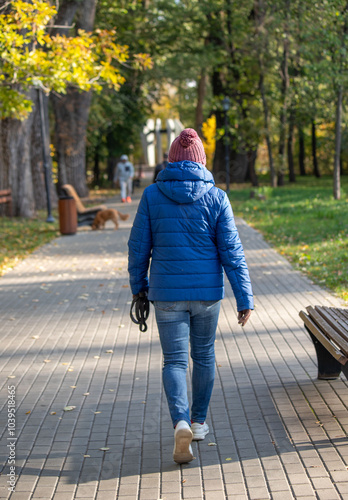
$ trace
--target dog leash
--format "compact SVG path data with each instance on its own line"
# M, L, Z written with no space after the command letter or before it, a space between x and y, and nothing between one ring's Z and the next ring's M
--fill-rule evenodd
M147 292L141 292L134 296L131 306L130 313L130 318L134 323L139 325L139 330L142 332L146 332L147 330L146 320L148 319L150 310L149 301L147 297ZM135 316L134 318L133 311L133 306L135 309Z

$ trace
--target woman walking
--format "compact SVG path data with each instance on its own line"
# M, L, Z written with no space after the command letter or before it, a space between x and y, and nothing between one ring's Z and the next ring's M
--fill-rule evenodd
M129 240L129 270L132 293L148 292L148 299L153 301L164 360L163 373L163 382L174 430L174 447L173 458L178 464L193 460L191 441L204 439L210 428L205 421L213 387L215 372L215 361L214 344L221 300L224 296L223 273L224 267L237 301L238 321L242 326L246 324L253 308L252 288L241 242L236 228L230 203L225 192L215 187L212 174L205 168L206 158L203 145L197 133L192 129L185 129L171 144L167 168L160 172L154 184L145 189L139 205ZM189 345L193 363L192 382L192 403L190 416L186 382L186 373L188 365ZM149 280L147 271L152 257Z

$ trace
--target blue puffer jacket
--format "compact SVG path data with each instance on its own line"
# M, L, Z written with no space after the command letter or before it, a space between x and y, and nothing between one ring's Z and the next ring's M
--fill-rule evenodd
M230 203L225 192L215 187L212 174L201 164L189 161L170 163L157 177L156 183L146 188L141 199L128 243L129 251L129 270L132 293L137 294L142 291L148 291L148 300L173 301L212 301L222 299L224 295L223 268L226 272L236 298L238 311L253 308L252 288L241 242L236 228ZM147 276L151 256L150 281Z

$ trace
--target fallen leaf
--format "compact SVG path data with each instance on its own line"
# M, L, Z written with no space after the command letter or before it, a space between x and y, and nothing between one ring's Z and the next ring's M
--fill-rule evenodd
M120 310L118 309L120 308L114 308L111 310L116 311Z
M37 335L35 335L30 338L34 339L38 339L40 337Z
M95 359L99 359L101 357L99 356L94 356Z
M56 412L54 411L49 413L51 414L49 415L56 415Z
M10 375L6 378L14 378L17 376L13 375Z
M102 413L100 412L102 411L96 411L93 413L98 414Z
M30 410L25 413L26 414L30 414L32 412Z
M233 458L227 458L224 460L229 461L233 460L231 459Z
M87 392L82 394L85 396L87 396L91 393Z
M82 455L87 458L91 456L87 454L86 455Z
M122 288L129 288L129 285L122 285Z
M96 309L94 308L87 308L88 311L93 311Z
M47 359L45 359L44 362L47 363L51 362L51 360Z
M72 388L76 388L78 386L69 386Z
M213 442L209 442L208 445L209 446L217 446L217 444Z
M114 392L114 390L113 389L109 389L110 392Z
M68 368L67 372L68 371L70 372L74 371L73 368Z
M146 401L142 401L142 404L146 404Z
M119 325L119 328L124 328L125 326L126 325L123 324Z
M111 448L105 447L99 448L101 451L107 451Z
M183 478L182 483L184 483L188 480L184 479Z
M107 353L113 353L114 351L110 349L105 351Z
M63 411L71 411L75 409L77 407L75 406L67 406L63 408Z
M66 362L64 362L60 364L64 365L68 365L70 364Z

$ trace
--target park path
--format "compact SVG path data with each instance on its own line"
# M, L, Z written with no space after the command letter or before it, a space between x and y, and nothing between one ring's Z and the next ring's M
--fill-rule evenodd
M126 245L140 192L131 205L121 206L117 201L108 205L131 212L132 217L115 232L110 225L103 231L82 231L74 236L61 237L37 251L0 279L1 420L0 463L6 462L10 448L7 444L15 444L17 479L14 493L8 494L9 466L4 467L0 479L0 497L15 500L44 499L64 500L77 499L92 500L269 499L325 499L348 498L347 380L317 381L314 349L298 316L299 310L310 304L341 305L338 300L291 268L288 262L267 245L260 234L238 219L238 226L244 246L254 288L256 308L249 323L244 329L237 325L235 303L229 285L222 306L216 342L216 381L208 418L211 432L202 443L193 445L196 460L180 467L172 462L173 433L161 382L161 353L152 310L148 332L141 334L129 318L131 294L128 284ZM8 385L16 390L16 439L8 440Z

